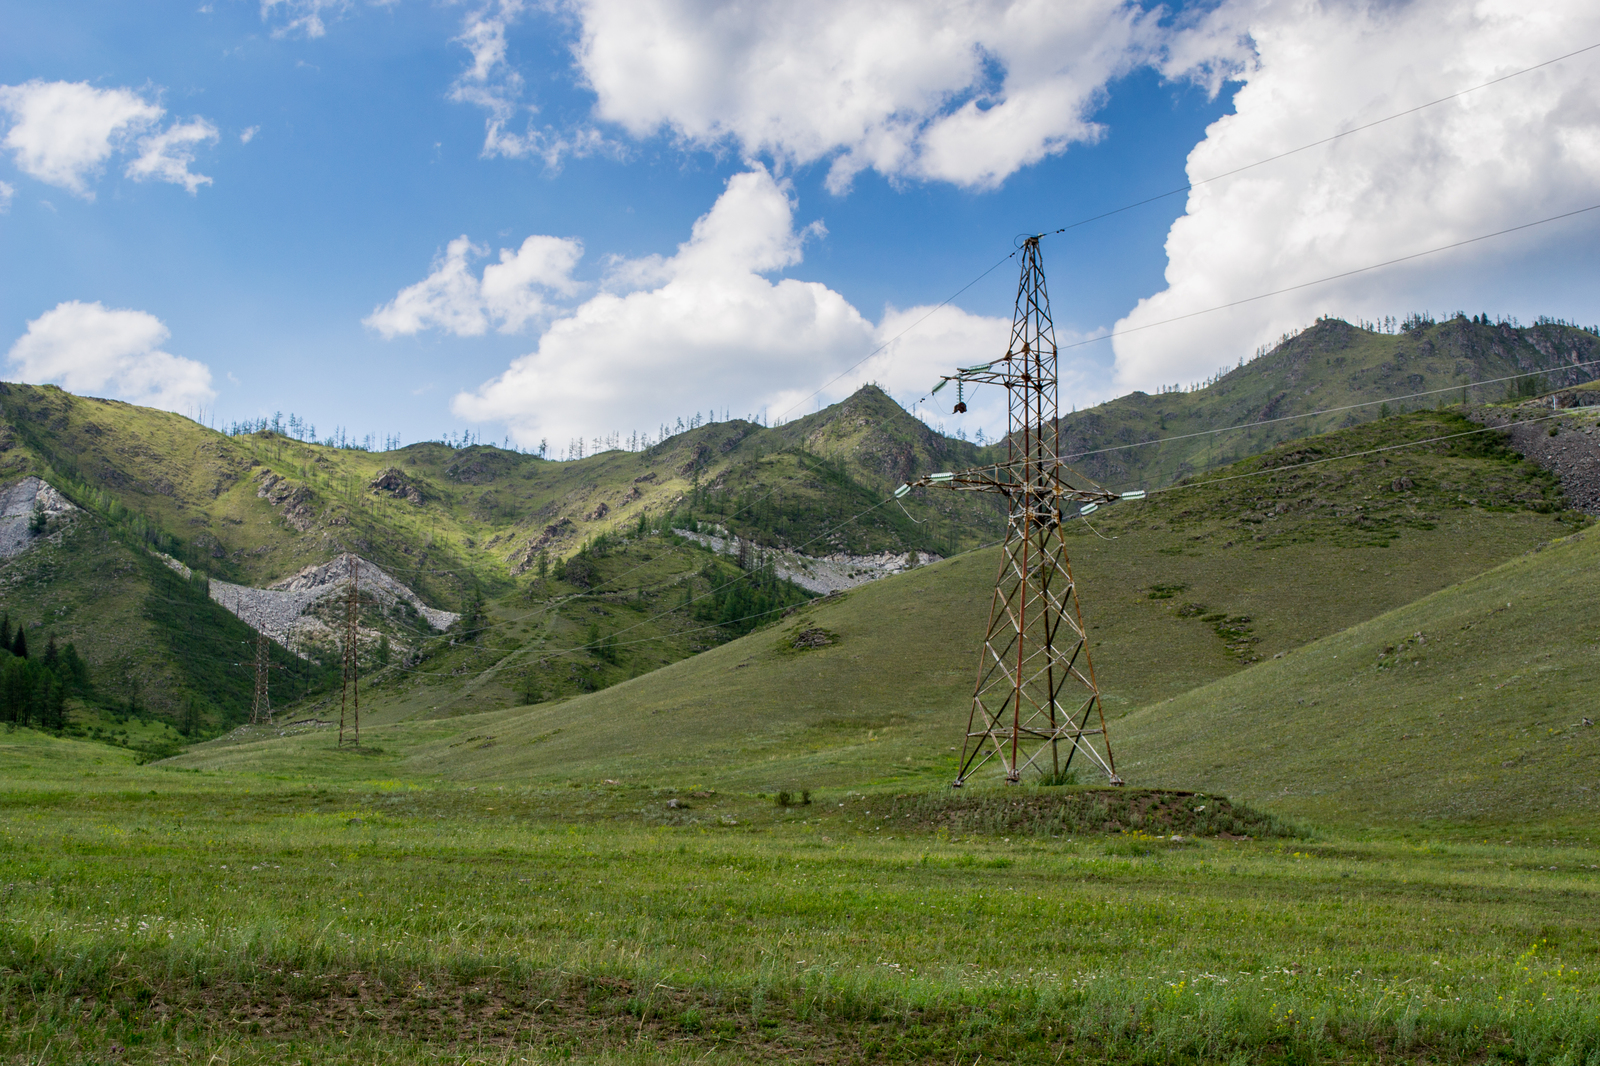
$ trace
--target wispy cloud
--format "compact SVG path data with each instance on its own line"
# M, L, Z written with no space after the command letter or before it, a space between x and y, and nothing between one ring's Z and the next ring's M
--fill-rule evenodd
M590 125L563 130L551 125L536 128L531 119L539 112L536 105L522 101L526 82L511 63L506 35L513 24L536 7L525 0L493 0L467 13L460 34L454 39L469 51L472 63L457 77L448 94L452 101L477 106L487 111L482 153L485 157L538 158L554 171L565 158L579 158L602 153L618 154L621 148Z
M213 183L210 177L189 171L196 145L216 142L219 132L209 121L197 118L185 123L174 124L162 132L141 138L139 142L140 155L128 164L125 173L136 181L159 180L183 185L192 196L200 185Z

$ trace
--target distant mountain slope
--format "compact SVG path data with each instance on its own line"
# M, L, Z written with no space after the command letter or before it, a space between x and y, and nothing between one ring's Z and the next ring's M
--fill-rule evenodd
M886 508L886 487L905 469L976 461L977 448L933 433L873 387L844 402L775 430L744 421L700 425L642 452L610 451L565 464L491 447L423 443L381 454L298 441L272 430L232 438L166 412L72 395L54 387L0 384L0 488L13 515L0 521L15 557L0 565L2 605L61 630L113 691L175 718L199 692L221 691L174 657L172 633L153 631L146 608L158 585L189 578L163 569L148 552L161 552L195 573L194 583L216 580L219 601L253 619L251 610L285 598L251 593L353 554L367 560L415 592L362 611L369 637L387 626L400 654L412 654L426 629L389 609L403 601L414 612L443 619L475 598L530 597L587 593L560 580L562 563L599 539L651 528L714 526L762 547L792 547L806 554L908 552L948 554L995 535L1001 519L991 501L916 496ZM57 490L82 513L68 541L30 552L31 500ZM202 716L210 726L237 720L252 683L239 666L238 639L229 638L227 684ZM613 664L592 655L577 674L534 681L520 675L513 690L555 693L594 687L618 676ZM266 628L278 636L305 630L328 657L338 610L322 603L323 619L274 616ZM689 570L669 574L651 566L651 597L711 566L700 552L663 555ZM736 628L668 645L678 657L742 631ZM111 553L99 571L81 550L92 539ZM181 632L215 613L210 605L172 632ZM565 635L569 644L584 644L583 630Z
M1508 382L1472 387L1472 383L1534 371L1542 373L1519 384L1530 395L1600 379L1600 365L1578 366L1600 360L1600 335L1570 326L1546 324L1518 328L1460 316L1400 333L1376 333L1337 319L1324 319L1200 390L1151 395L1139 391L1062 418L1063 451L1079 469L1101 483L1118 488L1161 485L1256 454L1280 442L1366 421L1384 414L1447 403L1499 401L1507 396ZM1369 406L1224 433L1208 431L1362 403ZM1451 389L1447 394L1397 402L1385 411L1378 400L1438 389Z
M71 395L51 386L0 385L0 483L33 473L116 521L126 517L148 532L151 544L214 576L259 587L348 551L371 559L443 606L453 606L475 581L494 587L525 571L539 552L564 559L591 536L636 525L639 516L720 519L749 539L810 551L952 550L990 537L1000 526L997 509L985 501L944 497L903 501L915 520L896 506L836 529L913 470L977 462L978 448L934 433L870 385L842 403L775 429L740 421L701 425L640 452L610 451L563 464L483 445L462 449L427 442L386 453L327 447L270 431L231 438L169 413Z

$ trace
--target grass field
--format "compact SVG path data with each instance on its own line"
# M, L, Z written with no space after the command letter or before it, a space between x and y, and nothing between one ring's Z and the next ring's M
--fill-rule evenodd
M580 787L460 787L420 778L373 780L360 754L306 776L202 773L133 764L124 754L20 731L0 737L0 857L5 905L0 932L0 1056L17 1063L154 1062L950 1062L1397 1061L1588 1063L1600 1061L1600 945L1594 933L1600 850L1591 834L1551 834L1533 823L1489 835L1457 831L1167 839L1165 835L954 831L903 814L929 806L870 789L825 789L788 808L756 794L588 783Z

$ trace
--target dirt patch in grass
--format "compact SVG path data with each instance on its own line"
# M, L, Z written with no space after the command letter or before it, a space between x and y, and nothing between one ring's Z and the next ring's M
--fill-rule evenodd
M1282 837L1301 835L1297 827L1219 796L1185 791L1125 788L1021 788L998 792L934 792L897 795L887 800L882 811L885 822L897 829L938 830L1013 836L1057 836L1135 831L1154 834L1191 836Z

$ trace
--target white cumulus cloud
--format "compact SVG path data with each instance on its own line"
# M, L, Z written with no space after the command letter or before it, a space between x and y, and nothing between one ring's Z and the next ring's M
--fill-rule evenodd
M99 89L84 83L33 81L18 85L0 86L0 106L11 120L4 142L19 169L42 182L67 189L88 199L94 195L86 183L130 136L155 124L165 112L128 89Z
M14 187L5 182L0 181L0 213L4 213L8 211L15 193Z
M125 170L133 180L160 180L182 185L192 194L211 178L189 171L196 145L217 140L217 130L203 117L157 129L166 111L127 88L100 89L83 82L47 82L35 80L18 85L0 86L0 108L10 121L3 143L23 173L91 200L95 196L89 184L112 155L134 147L138 153Z
M1165 37L1156 13L1120 0L1041 3L1034 0L816 0L803 4L774 0L714 5L683 0L573 0L582 30L576 52L581 72L597 96L596 114L640 137L661 129L698 146L732 142L747 154L768 153L779 161L801 163L830 159L830 187L841 192L856 173L869 168L888 176L944 181L971 187L992 187L1023 166L1103 133L1091 118L1110 80L1159 55Z
M505 422L524 446L611 431L653 430L664 414L727 407L739 414L767 411L774 416L804 402L815 387L845 371L925 310L889 311L876 326L840 294L819 283L767 275L801 263L805 241L822 232L818 225L796 228L790 188L759 167L737 175L674 255L613 262L605 289L549 323L533 352L516 359L502 375L453 400L454 413L471 420ZM895 343L896 347L854 369L829 388L824 400L833 400L875 377L891 389L923 390L953 363L1004 350L1006 324L946 307Z
M211 123L200 117L185 123L176 123L161 132L141 138L138 145L141 154L128 164L125 173L136 181L159 180L182 185L193 196L200 185L213 183L211 177L190 172L195 145L216 142L219 132Z
M1265 166L1194 189L1167 239L1166 289L1145 299L1117 327L1127 329L1451 243L1600 202L1600 79L1591 55L1561 62ZM1194 38L1231 42L1246 34L1256 50L1230 114L1213 124L1187 160L1190 180L1200 180L1554 58L1600 38L1600 7L1582 1L1383 4L1242 0L1216 9ZM1122 337L1115 342L1117 386L1124 389L1191 382L1325 313L1374 318L1417 310L1507 310L1494 299L1514 279L1498 266L1565 241L1594 240L1596 221L1577 220L1547 227ZM1575 309L1544 308L1557 316Z
M428 277L400 291L393 300L377 308L363 322L387 338L438 329L461 336L481 336L492 324L505 334L519 331L530 321L549 312L548 294L572 297L580 288L571 273L583 254L581 241L538 235L528 237L517 250L500 249L499 261L486 264L479 277L472 272L471 261L489 254L464 235L449 242L444 255L436 259Z
M139 404L177 411L199 406L215 398L207 365L160 350L171 334L158 318L140 310L108 309L98 302L67 301L28 323L26 333L13 344L7 358L21 380L36 384L53 383L75 393L107 395Z

